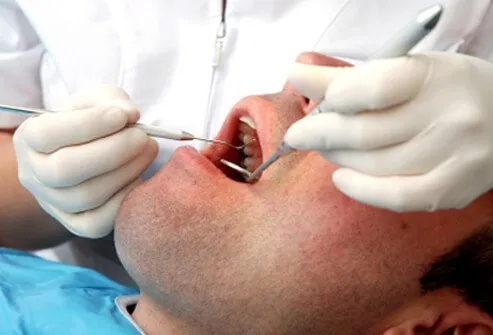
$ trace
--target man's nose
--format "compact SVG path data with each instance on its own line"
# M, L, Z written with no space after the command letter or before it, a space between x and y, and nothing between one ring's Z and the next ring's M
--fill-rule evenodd
M351 64L339 59L324 55L319 53L313 52L304 52L297 57L296 62L310 65L327 66L338 67L351 66ZM305 114L312 110L320 101L311 100L303 96L299 93L287 82L284 87L284 90L291 92L294 94L303 98L304 102L302 106L302 109Z
M297 57L296 62L311 65L342 67L345 66L350 66L351 64L339 59L324 55L319 53L313 52L304 52Z

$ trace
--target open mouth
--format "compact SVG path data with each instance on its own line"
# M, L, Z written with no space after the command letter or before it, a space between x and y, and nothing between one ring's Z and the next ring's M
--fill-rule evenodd
M238 148L230 147L226 145L218 144L212 144L202 151L205 156L230 179L239 182L246 182L249 176L262 162L262 150L258 134L256 125L252 117L245 115L240 115L227 120L223 128L220 132L218 138ZM251 184L257 181L249 181Z

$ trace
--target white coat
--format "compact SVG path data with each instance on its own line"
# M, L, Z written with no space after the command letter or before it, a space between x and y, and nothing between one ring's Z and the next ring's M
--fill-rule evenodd
M416 47L414 51L437 50L467 53L481 58L493 60L493 0L228 0L226 11L226 37L219 66L212 68L217 31L221 16L222 0L0 0L0 103L55 109L64 104L69 95L90 84L105 83L122 87L142 111L141 122L183 129L206 137L214 137L233 104L244 96L278 91L284 84L286 67L295 60L299 53L312 50L352 60L364 60L396 32L413 19L418 11L439 2L445 5L445 12L436 30ZM162 140L160 154L149 175L165 162L180 143ZM0 127L15 127L21 118L0 114ZM212 101L208 109L209 94Z

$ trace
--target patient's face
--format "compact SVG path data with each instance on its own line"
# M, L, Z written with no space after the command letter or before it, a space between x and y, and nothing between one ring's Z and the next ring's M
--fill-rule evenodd
M233 181L215 166L220 156L228 154L225 147L211 146L201 154L190 148L180 149L155 176L134 190L126 200L121 210L115 231L119 253L125 265L144 292L170 311L174 316L211 333L241 334L286 333L360 334L412 297L419 295L419 278L434 258L453 247L456 243L485 222L489 206L485 199L481 199L465 210L434 213L395 214L356 203L337 191L331 181L331 174L337 167L313 152L298 152L283 158L265 172L258 183L251 185ZM235 106L218 137L231 141L235 136L240 115L249 115L255 122L263 160L272 153L290 124L302 117L307 103L288 88L278 94L243 99Z

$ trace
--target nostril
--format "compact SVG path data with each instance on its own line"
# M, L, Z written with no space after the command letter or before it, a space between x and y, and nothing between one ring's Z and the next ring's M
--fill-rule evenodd
M299 103L301 104L301 108L303 109L307 107L310 103L311 99L298 93L299 92L294 92L294 95L297 100L298 98Z
M307 114L318 104L317 101L316 101L305 96L300 96L301 104L301 108L302 112L306 115Z

